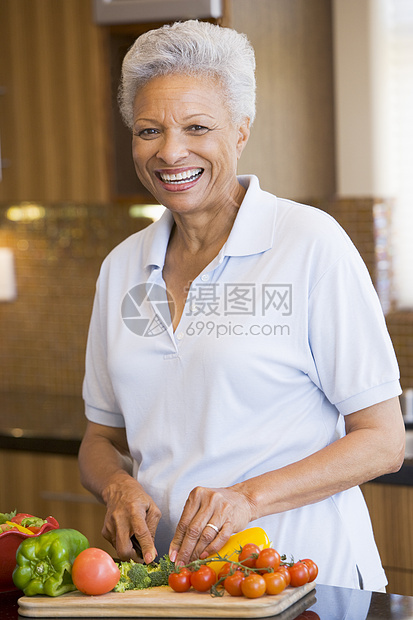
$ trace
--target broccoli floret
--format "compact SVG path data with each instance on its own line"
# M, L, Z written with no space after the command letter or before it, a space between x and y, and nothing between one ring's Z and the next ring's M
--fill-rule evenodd
M168 578L170 574L176 571L175 563L171 561L168 555L164 555L164 556L160 558L159 564L160 568L162 571L166 576Z
M114 589L117 592L124 592L128 590L137 590L152 587L168 585L168 578L171 573L175 571L175 565L166 554L160 559L159 563L152 563L148 565L137 563L131 560L130 562L122 562L119 566L121 577Z
M125 577L121 576L120 580L119 580L114 589L115 592L124 592L130 589L131 589L132 584L130 580Z
M150 587L151 583L146 566L140 563L133 563L128 573L128 577L132 584L134 589L144 589Z
M148 566L148 574L150 578L152 587L168 585L168 578L171 573L175 571L175 566L173 562L168 558L170 557L166 555L160 558L158 565L154 563Z
M149 573L150 585L150 587L152 587L168 585L168 580L166 579L165 581L165 576L162 571L158 570L154 570Z
M132 560L129 562L121 562L119 566L120 572L120 579L114 589L117 592L124 592L128 590L136 590L148 588L151 583L147 572L147 568L144 564L136 563Z

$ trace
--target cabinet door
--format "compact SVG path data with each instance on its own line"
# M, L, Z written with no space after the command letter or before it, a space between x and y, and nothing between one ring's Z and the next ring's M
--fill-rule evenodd
M106 30L94 24L91 18L91 1L85 0L0 0L0 85L4 93L0 99L0 130L2 142L2 158L7 160L0 186L0 201L72 201L101 202L108 201L110 194L110 173L108 159L110 144L110 89L106 53Z
M2 474L0 485L0 505L2 511L11 511L15 509L20 512L27 512L44 518L51 515L57 519L61 528L72 528L81 532L88 538L90 545L105 549L115 558L116 552L101 534L105 512L105 507L83 488L80 482L76 456L56 455L0 450L0 470Z
M376 541L389 583L387 587L387 592L413 596L413 534L411 526L411 520L413 513L413 487L408 486L373 483L367 483L361 487L369 509Z

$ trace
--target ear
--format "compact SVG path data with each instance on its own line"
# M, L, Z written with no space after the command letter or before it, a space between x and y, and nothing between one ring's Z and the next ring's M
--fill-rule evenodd
M239 159L246 145L249 138L250 132L250 118L246 117L238 129L237 153L237 159Z

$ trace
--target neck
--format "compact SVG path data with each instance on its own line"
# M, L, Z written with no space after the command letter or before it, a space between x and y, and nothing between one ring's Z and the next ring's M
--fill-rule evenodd
M245 190L242 186L238 184L237 192L231 199L223 204L202 212L190 213L173 213L175 224L171 234L170 243L189 254L195 255L218 247L220 249L227 239L229 235L238 212L239 207L245 195Z

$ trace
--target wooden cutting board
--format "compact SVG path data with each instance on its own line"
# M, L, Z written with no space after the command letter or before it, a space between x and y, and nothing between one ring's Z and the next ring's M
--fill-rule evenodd
M222 597L213 597L208 593L199 593L193 590L183 593L176 593L167 586L150 588L146 590L117 593L112 592L99 596L88 596L76 591L55 598L42 596L22 597L18 600L20 616L43 618L49 617L58 618L68 617L83 618L87 617L102 618L113 617L146 618L256 618L272 616L279 614L301 599L316 586L313 582L297 588L289 587L279 595L272 596L266 595L257 599L248 599L244 597L232 597L226 594Z

